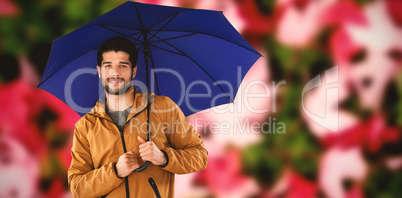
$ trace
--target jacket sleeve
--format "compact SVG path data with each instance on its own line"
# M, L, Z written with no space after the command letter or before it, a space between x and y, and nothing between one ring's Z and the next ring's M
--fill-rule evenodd
M176 174L185 174L194 172L202 170L206 168L207 164L207 151L205 148L204 144L199 135L190 124L188 124L184 115L178 106L168 97L168 104L170 108L169 113L167 113L168 119L170 121L169 130L166 135L171 146L166 148L162 149L167 155L168 161L167 165L162 168Z
M86 130L78 121L74 130L73 145L71 151L72 159L70 167L68 171L68 182L70 190L75 197L99 197L108 193L112 190L120 185L124 180L118 177L115 171L115 162L110 163L102 166L100 168L94 169L93 163L90 150L90 146L85 133L82 132Z

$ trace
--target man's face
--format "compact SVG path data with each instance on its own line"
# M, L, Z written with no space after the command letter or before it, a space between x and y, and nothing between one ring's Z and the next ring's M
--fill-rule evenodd
M133 67L129 59L129 54L125 52L121 51L108 51L103 53L103 59L102 64L97 66L98 75L102 82L104 88L107 93L116 95L125 94L129 89L132 85L132 79L135 77L137 68L136 66Z

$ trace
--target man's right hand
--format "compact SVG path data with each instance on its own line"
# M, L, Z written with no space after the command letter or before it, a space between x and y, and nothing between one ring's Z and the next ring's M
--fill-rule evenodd
M117 172L118 176L122 178L127 176L131 173L136 169L140 167L138 163L137 155L131 151L128 152L120 156L116 165Z

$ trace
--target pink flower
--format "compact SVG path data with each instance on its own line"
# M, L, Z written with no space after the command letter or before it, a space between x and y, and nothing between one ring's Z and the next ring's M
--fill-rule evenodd
M193 197L208 197L211 193L207 186L203 185L197 185L198 179L202 173L198 172L194 173L179 175L175 174L175 192L174 197L180 198Z
M288 1L281 1L278 6L283 6L284 8L283 14L279 20L277 26L275 35L278 40L282 43L289 46L296 47L304 47L310 43L314 37L319 31L321 27L320 18L321 13L323 9L322 1L298 1L290 0Z
M364 181L368 171L368 167L362 156L362 151L360 147L356 146L348 148L344 148L337 146L335 146L324 152L322 156L320 161L319 178L319 184L324 193L328 197L337 197L341 198L346 196L348 193L347 197L358 197L360 192L356 192L352 189L349 193L343 188L343 182L347 179L353 180L357 183Z
M331 37L331 50L335 60L340 66L349 68L349 84L356 90L361 107L376 112L380 112L385 88L393 78L395 78L401 68L402 58L402 30L393 23L387 11L384 1L376 1L364 7L364 16L367 21L367 25L349 24L344 26Z
M283 9L281 17L280 17L277 25L276 38L281 42L286 45L299 48L308 46L316 36L324 27L335 26L342 26L348 24L365 24L366 22L362 12L354 2L350 1L322 1L300 0L284 0L278 2L278 9Z
M278 22L276 36L279 41L286 45L299 48L308 46L322 29L326 27L334 27L338 26L341 27L350 24L365 25L367 23L362 11L353 1L321 1L299 0L283 0L278 3L278 8L283 8L283 14Z
M331 72L322 73L320 77L321 86L312 89L305 92L302 100L303 106L299 109L312 134L321 139L327 135L327 134L338 133L353 126L359 122L358 118L350 112L337 107L350 96L350 92L348 84L348 67L338 67L336 68L332 68ZM337 97L329 97L326 90L336 88L338 89L338 93ZM325 118L321 120L314 120L308 116L307 111L311 114L318 117ZM327 84L328 80L331 80L332 78L335 82ZM335 132L330 131L329 128L336 129L339 129Z
M4 134L0 134L0 197L34 197L37 193L37 188L39 177L39 163L38 159L31 155L28 151L25 146L15 139L9 136Z
M259 190L257 185L255 181L242 173L240 154L239 150L232 149L227 151L227 152L224 156L216 157L208 157L208 165L206 169L200 172L200 177L203 178L198 180L203 180L212 192L214 196L219 197L248 197L256 194Z

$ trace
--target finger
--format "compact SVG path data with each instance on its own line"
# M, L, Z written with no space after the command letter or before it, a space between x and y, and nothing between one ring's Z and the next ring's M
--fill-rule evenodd
M131 158L127 160L130 162L135 162L139 159L135 158Z
M143 149L139 152L140 156L141 156L141 155L149 153L150 150L148 149Z
M130 153L126 153L126 156L131 157L136 157L136 154L130 151Z
M150 141L144 144L141 145L144 145L139 148L148 148L149 149L153 147L153 142Z
M127 154L123 157L126 159L129 159L137 157L133 154Z
M146 157L151 158L152 154L151 156L151 153L143 153L142 155L141 153L141 158L144 159Z
M132 151L129 151L125 154L134 155L136 154Z
M143 144L138 148L141 150L145 150L143 149L148 150L152 150L153 149L153 145L151 144L147 144L149 143L145 144Z
M139 149L141 149L147 147L147 144L141 144L140 146L139 144Z
M141 160L146 161L150 161L151 158L149 156L145 156L141 158L143 159Z
M141 144L146 143L146 142L142 137L138 136L137 138Z
M139 150L140 155L142 153L144 153L150 150L150 148L146 147L142 148Z

